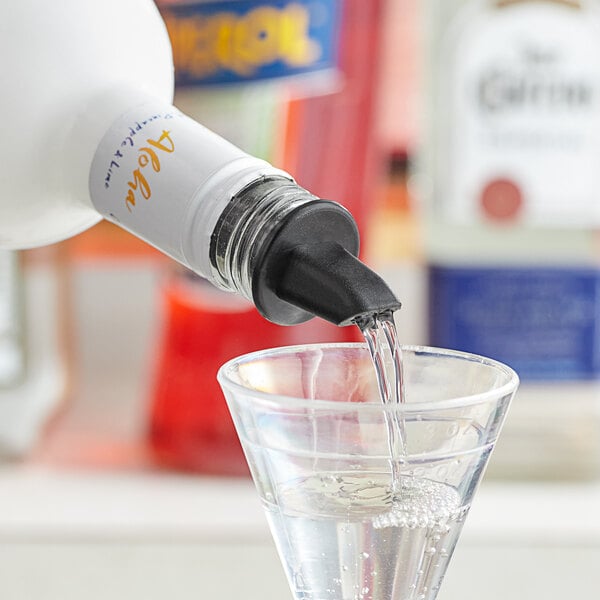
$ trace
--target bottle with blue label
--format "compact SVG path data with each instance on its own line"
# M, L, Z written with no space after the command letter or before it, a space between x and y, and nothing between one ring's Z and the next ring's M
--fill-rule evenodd
M598 247L600 160L600 3L595 0L429 0L427 10L427 53L430 67L427 74L428 115L420 176L428 210L426 240L429 263L430 343L493 356L517 369L524 384L507 424L505 439L499 448L495 471L507 476L548 477L594 477L600 472L600 253Z

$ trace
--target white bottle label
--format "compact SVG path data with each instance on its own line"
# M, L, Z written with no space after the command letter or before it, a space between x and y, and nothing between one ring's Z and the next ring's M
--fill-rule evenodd
M465 224L491 220L520 223L536 226L587 227L600 224L600 167L600 12L591 8L579 9L552 2L525 2L466 13L450 29L442 47L442 86L438 110L443 111L446 127L438 148L438 194L447 219Z
M93 160L90 175L90 194L95 208L106 218L130 231L201 274L208 277L207 254L211 235L216 221L230 197L231 187L243 185L238 175L246 167L257 178L256 167L267 163L253 158L180 112L172 106L153 101L137 107L118 119L103 138ZM201 229L190 233L190 223ZM199 215L198 202L208 206L202 206ZM200 254L191 260L189 254Z

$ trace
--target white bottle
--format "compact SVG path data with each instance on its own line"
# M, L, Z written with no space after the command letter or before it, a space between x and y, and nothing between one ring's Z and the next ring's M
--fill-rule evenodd
M0 248L20 248L46 244L74 235L104 217L139 236L215 284L252 299L264 316L278 323L297 323L321 312L314 305L309 283L288 286L281 294L275 289L288 261L281 256L292 245L336 242L351 255L358 253L358 234L352 217L340 205L317 199L295 183L290 175L248 155L172 107L173 67L167 32L152 0L59 0L50 5L32 0L19 0L0 25L0 51L4 57L17 55L19 59L2 61L0 111L5 116L0 147ZM320 315L341 323L356 307L350 306L347 315ZM332 298L324 298L325 312L337 302ZM318 254L310 273L322 263L322 252Z

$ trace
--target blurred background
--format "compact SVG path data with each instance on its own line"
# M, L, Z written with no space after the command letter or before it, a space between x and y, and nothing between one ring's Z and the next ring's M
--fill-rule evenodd
M600 585L600 345L600 201L600 3L596 0L164 0L158 3L172 39L177 81L175 105L245 150L287 170L311 193L343 203L355 215L361 231L362 258L384 276L404 304L396 321L402 343L444 346L488 355L514 366L523 381L438 598L558 599L578 594L591 598ZM217 367L238 354L266 347L307 342L356 340L355 331L315 321L284 329L264 321L247 302L218 291L113 225L103 222L72 240L38 250L0 253L0 565L0 596L6 600L94 598L280 598L289 593L217 381ZM263 39L284 39L276 50Z

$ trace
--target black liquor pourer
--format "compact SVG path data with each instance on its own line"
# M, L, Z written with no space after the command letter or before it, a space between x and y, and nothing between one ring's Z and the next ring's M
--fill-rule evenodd
M372 316L387 314L399 309L401 305L383 279L358 259L359 239L356 223L348 211L340 205L326 200L315 199L290 212L273 230L268 242L261 244L253 260L252 298L261 314L275 323L296 324L317 316L340 326L352 325Z

